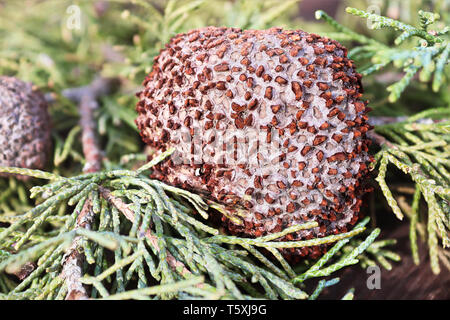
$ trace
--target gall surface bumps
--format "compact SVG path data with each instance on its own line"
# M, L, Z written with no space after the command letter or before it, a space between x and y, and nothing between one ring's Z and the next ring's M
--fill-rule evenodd
M317 220L319 227L287 236L281 240L302 240L345 232L357 221L363 194L368 190L363 183L368 171L366 164L372 158L367 154L369 142L365 135L369 128L366 103L359 100L362 95L361 75L356 73L354 63L346 57L347 50L335 41L298 30L290 31L274 28L267 30L243 30L231 28L208 27L175 36L154 60L153 70L144 81L144 88L138 95L136 123L144 142L161 152L173 147L177 150L168 160L156 166L152 176L169 184L197 192L228 207L231 213L239 206L248 210L239 223L221 217L231 234L257 237L276 232L292 225ZM306 248L281 250L284 255L294 261L303 256L318 257L326 251L326 245Z
M33 88L32 84L24 82L12 77L0 76L0 146L1 150L0 159L0 166L4 166L19 167L33 169L44 169L47 163L50 152L51 142L50 117L47 110L47 104L43 95ZM17 175L17 178L24 180L30 179L25 176ZM0 174L1 178L9 175L7 174Z

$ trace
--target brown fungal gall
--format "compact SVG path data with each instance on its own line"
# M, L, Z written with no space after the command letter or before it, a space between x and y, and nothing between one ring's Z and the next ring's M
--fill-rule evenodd
M274 114L278 113L279 109L280 111L281 106L279 105L273 105L272 104L271 109Z
M302 156L306 156L308 153L312 148L311 146L304 146L302 150L301 151Z
M51 130L50 117L47 110L47 103L42 93L35 89L31 83L26 83L16 78L3 76L0 76L0 146L1 150L0 161L0 166L13 167L18 167L32 169L45 169L46 165L48 161L51 147ZM29 180L29 176L15 175L18 179L25 180ZM5 177L9 174L0 174L0 177Z
M278 76L275 78L275 82L276 82L281 85L284 85L288 83L288 82L285 78Z
M267 87L265 93L264 97L269 100L271 100L273 96L273 88L271 87Z
M145 88L139 94L137 125L144 142L156 149L156 154L173 147L177 151L166 161L157 166L151 177L199 193L228 207L231 215L236 206L249 210L242 225L235 224L226 217L221 217L225 226L231 234L257 237L280 231L286 227L315 220L320 226L310 230L303 230L289 236L288 240L304 240L348 231L357 220L362 195L368 190L364 183L368 170L364 165L369 162L367 132L370 128L366 114L370 110L360 98L362 89L360 79L346 55L347 50L335 41L309 34L300 30L286 31L280 28L265 30L243 30L232 28L206 27L187 34L177 34L155 59L153 69L144 83ZM315 257L326 250L324 246L289 250L280 249L284 256L292 260L309 255ZM198 175L198 167L209 168ZM180 139L186 131L188 140ZM175 154L182 157L176 162Z
M302 91L301 87L299 83L295 81L293 81L292 84L292 90L294 93L295 94L295 98L297 101L301 99L302 95Z
M316 146L324 142L327 138L327 136L319 135L318 135L314 138L313 145Z
M308 64L309 62L309 60L305 57L301 57L298 59L300 63L304 66Z
M222 72L230 70L229 69L228 63L224 62L224 63L219 64L214 67L214 71L218 72Z

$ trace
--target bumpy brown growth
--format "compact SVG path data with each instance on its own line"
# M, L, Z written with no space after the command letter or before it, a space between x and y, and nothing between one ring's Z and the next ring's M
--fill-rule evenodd
M337 42L298 30L288 31L277 28L262 31L209 27L175 36L155 59L153 69L144 82L145 89L139 93L137 125L145 142L161 152L173 146L177 150L169 160L157 166L152 176L173 185L200 192L230 208L241 206L249 210L240 225L222 217L231 233L257 237L279 231L288 226L313 220L320 224L317 228L300 232L285 239L306 239L344 232L357 221L363 194L368 190L361 184L367 173L366 163L371 159L367 153L369 141L364 135L369 129L366 104L358 100L362 96L361 75L355 72L353 62L346 57L346 49ZM322 247L283 250L284 255L294 260L307 255L317 257L327 249ZM244 155L238 150L244 146Z
M34 89L30 83L26 83L12 77L0 77L0 166L9 166L36 169L44 169L49 156L51 145L50 118L47 110L47 104L42 94ZM27 180L26 176L18 176L19 179ZM0 174L0 176L8 176L5 174Z

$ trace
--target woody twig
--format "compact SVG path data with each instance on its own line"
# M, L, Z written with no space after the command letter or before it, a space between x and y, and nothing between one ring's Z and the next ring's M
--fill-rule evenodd
M86 159L86 163L83 172L88 173L96 172L101 170L102 162L102 152L97 139L95 118L94 113L99 106L97 100L100 96L108 94L113 90L117 81L116 79L96 78L92 83L87 86L65 90L62 94L67 98L79 104L80 121L79 122L82 129L82 142L83 152ZM76 237L67 251L64 257L63 268L61 275L64 279L67 286L67 293L66 300L80 300L89 298L85 289L80 281L82 274L82 268L85 258L81 248L81 237ZM77 218L75 229L80 228L90 229L95 215L92 211L91 201L87 200Z

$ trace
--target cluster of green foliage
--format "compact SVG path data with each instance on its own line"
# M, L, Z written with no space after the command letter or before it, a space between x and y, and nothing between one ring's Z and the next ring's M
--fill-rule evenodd
M153 58L174 34L206 25L221 25L245 28L264 28L279 26L325 34L346 44L350 54L365 75L365 89L376 116L405 116L402 122L376 125L375 131L387 140L375 156L380 188L393 212L400 218L405 214L410 218L412 253L418 262L416 234L428 240L433 271L439 272L439 259L448 267L449 254L438 243L439 238L448 246L449 212L449 126L450 103L446 71L449 52L447 28L440 26L437 14L420 11L418 28L395 20L354 9L346 9L349 13L369 19L376 28L391 27L401 32L396 41L386 33L367 31L357 33L335 21L320 10L315 17L325 20L329 25L300 21L294 15L299 1L211 0L181 0L37 1L0 1L0 74L12 75L35 84L52 97L51 111L53 122L54 155L52 167L47 172L14 168L0 168L1 172L26 174L36 178L30 182L20 182L12 178L0 179L0 299L64 299L68 290L62 273L66 251L76 239L81 239L80 247L85 258L82 281L89 290L91 298L120 299L259 298L278 299L316 299L324 288L339 282L334 273L345 267L358 264L364 267L376 264L391 268L389 260L398 261L399 256L387 249L395 240L375 241L380 229L365 230L369 218L363 219L351 232L324 238L293 242L276 241L279 237L302 229L313 228L313 224L299 225L256 240L225 235L209 221L208 217L223 208L192 193L147 178L151 166L162 160L165 154L148 164L134 121L135 92L151 67ZM64 89L88 84L98 74L121 78L121 87L118 92L101 98L96 115L98 131L105 154L102 173L81 174L85 160L81 150L79 119L77 105L64 97ZM276 248L311 246L323 243L333 244L328 253L318 260L307 259L293 268L284 259ZM390 163L410 177L415 186L411 206L400 193L391 190L384 178L397 172L387 170ZM77 218L86 202L90 202L95 219L90 230L76 227ZM82 14L80 28L68 29L69 5L77 4ZM401 67L400 79L388 87L375 74ZM20 282L14 275L30 262L35 262L32 272ZM306 284L312 281L317 285L315 291L306 293ZM426 210L419 210L422 196L427 204ZM343 298L352 298L354 292L350 291ZM432 118L443 120L438 123L431 122Z
M343 26L322 11L316 11L316 19L323 19L339 32L338 38L344 41L353 41L357 43L349 52L349 56L364 65L361 69L361 73L367 76L380 70L392 63L403 71L402 77L386 88L389 102L396 102L414 77L418 74L418 80L428 85L428 91L439 92L441 88L446 96L440 105L433 104L421 112L406 118L396 123L380 124L375 127L375 131L387 138L380 151L375 155L376 161L372 168L378 167L377 181L392 210L401 221L405 212L411 220L410 227L411 248L415 263L419 264L419 256L416 242L418 229L423 238L427 237L431 266L435 274L440 273L439 258L447 267L450 266L449 255L445 248L450 246L448 231L450 227L450 215L448 202L450 198L450 159L450 129L450 102L448 98L448 83L446 79L445 69L450 59L450 44L447 34L450 30L448 26L441 25L440 29L428 30L440 20L439 14L420 10L418 14L419 20L417 27L388 18L353 8L346 8L347 13L369 19L372 29L391 28L401 33L393 40L394 46L357 33ZM389 163L409 176L416 186L411 205L403 205L402 211L385 180ZM422 196L425 200L428 208L427 217L419 219L419 202ZM441 237L442 249L438 243L438 237ZM431 119L439 120L438 124ZM425 236L424 228L428 231Z

